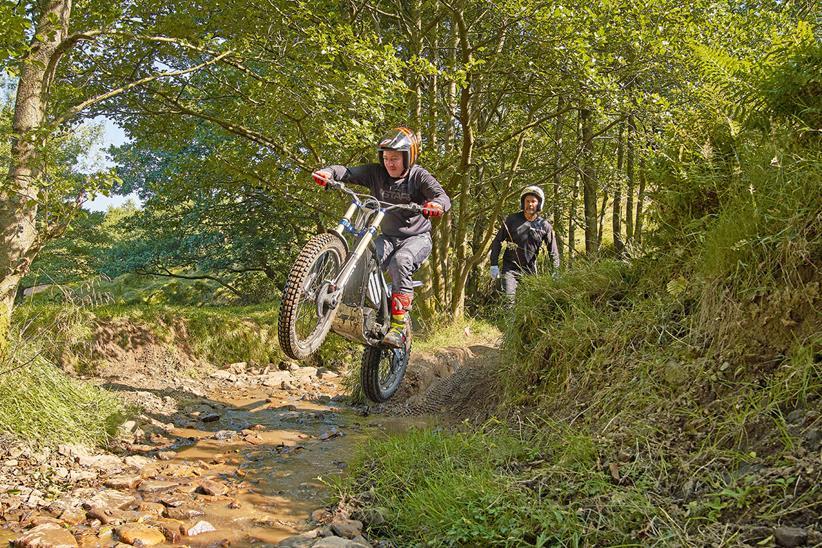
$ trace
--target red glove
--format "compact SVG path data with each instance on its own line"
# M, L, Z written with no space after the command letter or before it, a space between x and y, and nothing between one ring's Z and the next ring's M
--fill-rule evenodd
M432 217L439 218L444 214L444 210L442 205L433 201L429 201L423 205L422 214L427 217Z
M312 176L316 184L322 187L326 187L327 184L330 178L331 180L331 174L327 171L323 170L319 170L312 173Z

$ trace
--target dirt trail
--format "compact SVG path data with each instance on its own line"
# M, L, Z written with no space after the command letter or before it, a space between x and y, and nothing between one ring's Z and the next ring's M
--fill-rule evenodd
M74 536L80 546L114 546L119 542L150 544L150 529L164 532L164 543L198 546L275 544L287 537L318 527L316 520L327 523L333 516L315 511L325 504L332 491L326 481L345 471L357 445L384 432L395 432L434 423L484 417L493 406L495 390L488 382L488 368L497 363L498 351L491 347L477 346L415 354L399 393L389 403L378 406L353 406L347 403L340 377L333 372L292 365L288 371L235 364L199 381L166 374L154 375L129 371L117 376L113 371L99 382L145 410L139 421L129 423L112 455L82 455L82 448L65 447L49 457L29 453L0 455L0 466L12 461L23 474L5 474L8 467L0 469L0 542L15 539L38 524L48 534L63 534L48 530L47 521L54 521ZM43 485L26 479L36 466L68 470L66 479L53 482L62 494L52 501ZM129 527L139 522L144 527L132 535Z

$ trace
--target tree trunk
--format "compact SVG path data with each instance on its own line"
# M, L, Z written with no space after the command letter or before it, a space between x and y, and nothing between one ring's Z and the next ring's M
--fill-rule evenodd
M460 117L463 133L463 146L457 176L459 183L460 193L457 206L457 216L455 221L452 220L452 224L456 224L456 232L454 240L456 255L455 262L458 267L451 278L452 287L450 312L453 319L460 319L464 313L465 285L467 274L464 270L466 266L467 226L469 217L470 197L471 165L473 157L474 137L471 116L471 86L469 74L468 81L461 94Z
M581 109L580 113L582 137L582 147L581 151L582 159L582 179L585 225L585 241L586 253L593 256L597 253L598 245L597 188L593 165L593 149L592 145L593 135L593 121L591 111L587 109Z
M568 233L568 257L567 261L569 266L572 265L575 254L575 233L578 211L578 201L580 177L580 170L575 168L574 180L572 190L571 202L569 208Z
M607 210L607 206L609 195L606 189L603 193L602 202L599 211L598 229L597 236L597 248L598 250L602 243L604 228L604 218Z
M428 99L427 120L428 147L435 155L440 155L438 139L438 120L439 116L438 101L438 96L437 92L439 83L438 73L436 70L429 78ZM439 24L435 24L433 32L432 57L439 51Z
M634 227L633 218L634 175L634 147L635 133L634 116L630 115L627 122L626 163L626 174L627 180L625 218L626 230L626 243L630 243L633 238Z
M571 266L575 255L575 232L577 220L578 199L581 170L580 166L576 165L574 172L574 179L571 200L569 208L568 233L568 265ZM581 124L582 114L579 112L575 133L578 143L581 139Z
M471 171L474 147L473 104L472 96L473 86L473 73L468 70L460 93L459 122L462 133L462 142L459 165L452 180L456 183L452 186L459 189L459 196L454 213L452 209L452 224L455 234L452 242L456 252L455 261L456 267L449 279L451 283L450 314L453 320L461 319L464 312L465 286L469 269L467 265L467 236L469 219ZM472 48L469 42L468 27L461 11L457 8L454 13L460 52L460 62L465 66L469 66L472 60Z
M646 180L646 176L644 162L644 158L641 157L639 163L639 185L636 209L636 225L634 239L637 245L641 244L643 221L643 208L645 196Z
M614 191L612 217L612 227L615 252L617 257L621 258L624 254L624 243L621 231L621 217L622 213L621 209L622 193L622 174L624 154L624 122L619 129L617 149L617 162L616 177L614 181Z
M54 0L46 4L38 20L30 52L23 61L14 108L13 133L15 137L12 143L10 162L7 179L0 194L0 230L2 234L2 247L0 251L0 346L0 357L5 356L8 346L8 335L10 320L18 285L21 279L27 272L37 248L37 234L35 222L37 211L40 169L39 147L43 143L37 133L44 121L50 85L54 77L58 58L57 54L58 46L66 36L71 10L71 0Z
M410 49L409 53L411 58L422 56L422 23L420 9L420 0L408 0L407 8L411 15L409 40ZM412 69L410 85L409 86L409 100L410 124L415 132L421 132L421 104L422 88L420 75Z
M562 227L562 206L560 198L561 186L561 177L560 170L562 163L563 125L564 115L561 114L557 116L555 124L554 139L556 150L554 158L553 191L553 225L559 253L561 261L564 250L561 234L563 232ZM557 102L557 112L562 112L565 106L565 101L564 97L560 96Z

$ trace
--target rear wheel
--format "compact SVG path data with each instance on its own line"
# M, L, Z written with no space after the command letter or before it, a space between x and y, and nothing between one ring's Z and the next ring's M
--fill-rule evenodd
M404 347L399 349L382 346L366 346L363 354L361 368L361 383L365 394L372 402L381 403L386 401L395 394L399 387L406 371L410 355L411 348L410 325L408 331L408 338Z
M337 236L327 233L314 236L303 248L297 258L289 274L283 293L278 323L278 333L280 346L289 357L301 360L307 358L317 350L324 340L330 328L333 308L318 298L325 294L328 285L340 272L346 253L345 245Z

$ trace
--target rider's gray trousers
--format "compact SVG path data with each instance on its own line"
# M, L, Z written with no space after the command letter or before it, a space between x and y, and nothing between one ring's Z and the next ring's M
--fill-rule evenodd
M397 292L409 294L413 294L412 275L430 255L432 248L432 240L429 232L417 235L404 237L394 237L381 235L374 240L377 256L383 269L388 271L392 280L392 292Z
M508 270L503 272L501 278L501 284L506 297L506 305L509 307L513 306L519 281L522 274L520 271Z

